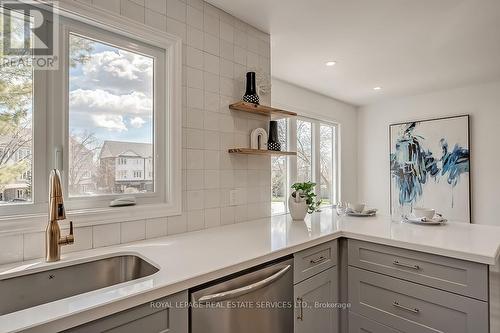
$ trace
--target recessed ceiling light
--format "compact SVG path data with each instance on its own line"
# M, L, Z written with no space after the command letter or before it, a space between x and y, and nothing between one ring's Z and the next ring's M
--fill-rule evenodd
M325 63L325 65L330 67L336 65L337 62L335 61L329 61Z
M378 86L377 86L372 89L378 91L383 89L381 88L383 87Z

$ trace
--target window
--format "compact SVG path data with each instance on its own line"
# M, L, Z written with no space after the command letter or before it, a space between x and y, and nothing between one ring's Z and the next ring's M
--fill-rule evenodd
M292 151L297 151L297 158L272 157L272 215L287 213L287 199L290 194L290 187L293 183L311 181L316 183L316 194L322 201L322 206L330 206L338 200L337 163L337 125L308 118L302 118L282 120L278 123L279 134L282 146Z
M299 119L297 121L297 130L296 134L297 138L297 182L305 182L312 181L313 177L313 159L313 152L312 123L308 121Z
M316 183L316 194L318 198L322 200L322 206L330 206L336 202L337 198L337 181L336 134L336 125L316 120L301 118L297 120L297 157L296 176L297 182L305 182L310 181Z
M109 202L118 196L133 193L138 205L132 209L142 210L147 215L170 215L180 213L181 181L181 93L182 77L181 40L139 25L130 26L124 21L72 2L61 2L59 10L59 40L57 52L60 67L56 70L40 70L29 67L0 67L0 217L38 213L46 213L48 170L55 168L61 170L67 215L84 214L86 219L103 218L102 211L112 219L121 208L109 208ZM32 18L18 17L11 29L24 29L24 22ZM152 205L149 209L140 205Z
M319 197L321 198L323 206L328 206L336 203L336 180L334 160L335 154L335 146L334 142L335 134L335 127L331 125L320 124L320 147L319 151L320 169L319 181L320 187L320 193Z
M35 78L35 71L28 63L23 66L10 67L6 66L0 66L0 192L4 193L1 198L0 204L32 203L32 185L25 176L32 171L33 161L31 153L32 149L33 127L33 113L39 111L35 109L33 89ZM32 19L14 11L4 13L2 9L2 16L11 13L11 44L23 44L24 23L32 24ZM3 24L0 24L0 53L3 49L4 37ZM26 199L22 201L13 200L20 198Z
M286 202L288 194L287 179L288 158L285 156L271 157L271 194L272 202L271 207L273 215L286 213ZM286 119L280 119L278 122L278 135L282 150L288 150L288 123Z
M142 159L152 157L154 148L153 138L154 134L153 123L154 119L153 102L155 97L153 91L154 55L147 56L75 33L69 33L70 62L69 81L69 131L70 135L69 168L69 195L77 197L82 195L80 183L84 180L83 173L94 171L96 175L93 180L96 190L94 195L117 194L128 187L125 183L117 187L114 178L115 173L107 172L111 161L115 160L119 154L133 154L129 161L136 166L141 164ZM153 176L144 187L144 192L154 192L154 171ZM118 166L127 166L127 157L118 157ZM142 178L142 171L133 171L133 178Z

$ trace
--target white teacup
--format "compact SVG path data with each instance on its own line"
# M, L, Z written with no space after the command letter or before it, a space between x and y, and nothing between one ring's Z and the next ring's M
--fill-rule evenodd
M413 208L413 214L418 218L425 218L430 219L434 218L435 214L435 209L426 208L416 207L417 208Z
M361 213L363 212L365 208L365 204L363 203L359 203L353 204L349 203L349 208L353 211L357 213Z

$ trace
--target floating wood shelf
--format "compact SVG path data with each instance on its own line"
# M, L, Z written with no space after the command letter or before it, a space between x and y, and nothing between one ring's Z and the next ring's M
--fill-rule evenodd
M236 110L241 111L267 116L273 116L273 118L280 118L293 117L298 115L293 112L283 110L257 104L240 101L229 105L230 110Z
M240 148L233 148L228 150L229 153L239 154L260 155L283 155L294 156L298 153L295 152L283 151L261 150L261 149Z

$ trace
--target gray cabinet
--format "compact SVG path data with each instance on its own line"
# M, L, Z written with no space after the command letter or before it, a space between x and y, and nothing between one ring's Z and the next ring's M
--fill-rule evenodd
M188 308L181 305L187 304L188 296L186 291L135 307L101 319L64 331L68 333L99 333L103 332L110 333L188 333Z
M348 259L349 265L407 280L421 284L486 301L488 297L488 267L482 264L419 252L372 243L353 240L349 240L348 247Z
M351 311L370 319L406 333L432 333L439 332L462 333L488 333L488 303L482 301L406 281L353 267L349 267L348 271L349 277L349 299L352 304Z
M337 240L335 240L295 253L294 256L294 283L297 283L336 265L337 263L338 249Z
M358 315L353 312L349 312L349 333L401 333L401 332L371 320L365 317Z
M323 333L338 333L338 308L336 308L338 296L337 283L337 267L333 267L299 283L294 286L294 292L296 304L295 312L294 333L301 333L320 332Z

